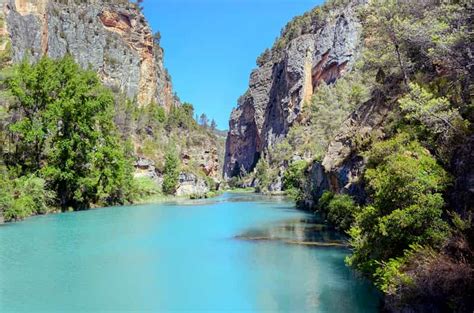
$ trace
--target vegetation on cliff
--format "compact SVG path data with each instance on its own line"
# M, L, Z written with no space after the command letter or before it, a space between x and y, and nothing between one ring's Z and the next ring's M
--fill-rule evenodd
M90 207L128 203L162 193L173 194L178 186L178 176L181 170L177 149L191 146L182 141L197 135L199 140L213 138L209 129L199 126L193 118L193 106L188 104L173 108L169 113L155 103L143 108L103 86L95 72L81 69L69 55L59 60L52 60L46 57L33 64L27 61L3 69L1 83L2 103L0 107L0 139L2 143L0 165L1 179L0 209L6 221L22 219L35 214L43 214L53 210L85 209ZM163 188L149 177L133 177L136 153L159 159L162 154L166 160L161 170L164 176ZM192 170L202 176L207 176L198 164L187 164L185 170ZM186 131L190 136L179 138L180 131ZM166 140L166 145L154 146ZM138 145L138 152L134 150L134 145ZM215 184L211 179L208 184Z
M472 159L458 161L462 156L456 155L473 135L474 109L472 102L472 33L473 6L466 1L449 2L380 0L356 5L363 30L363 46L351 72L334 82L317 86L310 101L306 104L284 138L264 151L249 178L241 177L242 184L254 183L259 191L271 192L280 188L301 204L313 203L312 208L318 210L337 228L348 233L353 251L347 262L370 277L387 296L386 307L394 312L409 308L419 311L444 311L470 312L474 307L474 256L472 196L458 194L460 180L469 185L469 179L459 178L471 174L460 171L453 164L468 164ZM257 61L261 65L275 53L289 53L290 42L319 25L330 13L322 14L327 5L290 22L271 50L267 50ZM333 7L344 6L346 1L327 4ZM385 107L379 114L376 105ZM333 168L324 167L329 160ZM455 286L464 286L463 293ZM352 121L363 120L358 126ZM369 120L378 114L377 120Z
M367 204L361 210L355 205L346 211L353 221L349 224L337 219L329 219L343 229L348 230L354 252L347 262L370 276L387 295L387 307L394 310L410 307L423 310L467 312L473 309L473 278L472 203L456 213L446 200L453 175L451 167L454 152L472 134L472 102L468 91L472 86L472 73L469 69L469 47L468 29L472 14L467 3L401 3L394 1L376 1L360 9L366 35L362 71L373 74L377 79L377 89L391 88L399 91L383 136L378 134L358 144L357 153L362 154L367 161L363 179L368 193ZM331 214L335 213L335 199L321 205ZM457 289L457 285L467 287L462 294Z

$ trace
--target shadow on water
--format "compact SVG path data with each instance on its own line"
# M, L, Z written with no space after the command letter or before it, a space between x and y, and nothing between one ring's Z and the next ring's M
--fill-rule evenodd
M308 215L309 217L293 219L289 219L274 223L258 228L249 229L234 237L239 240L258 241L277 241L292 244L320 247L347 247L347 237L336 231L325 223L320 217L316 215L312 216Z

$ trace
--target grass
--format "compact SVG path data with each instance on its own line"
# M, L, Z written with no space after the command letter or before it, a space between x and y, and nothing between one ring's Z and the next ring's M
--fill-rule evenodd
M256 191L256 189L252 187L247 187L245 188L234 188L226 189L225 192L234 193L255 193Z

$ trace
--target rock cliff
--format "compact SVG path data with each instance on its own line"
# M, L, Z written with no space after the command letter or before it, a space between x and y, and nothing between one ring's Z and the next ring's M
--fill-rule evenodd
M249 88L245 94L239 99L237 108L233 110L230 118L224 166L224 176L228 178L251 172L261 155L270 147L284 138L292 124L299 119L303 107L313 94L316 87L323 82L330 84L349 71L353 65L359 50L361 34L361 28L356 16L355 7L359 2L355 1L346 7L334 9L329 13L319 14L309 22L300 22L305 16L296 19L286 26L286 30L290 30L300 23L305 23L302 33L294 38L290 38L283 48L275 46L261 57L260 66L251 73Z
M126 109L122 112L117 109L116 122L124 138L131 139L137 160L135 166L137 176L151 177L157 184L161 185L161 172L156 168L163 165L156 160L163 157L163 147L174 142L184 168L183 177L179 183L188 186L179 191L180 195L191 192L196 193L205 186L203 177L197 178L188 171L198 171L201 176L211 177L218 182L222 172L222 165L220 152L222 143L209 131L198 128L181 129L177 126L168 126L165 131L163 123L153 129L150 125L143 126L145 120L154 118L150 104L162 106L169 115L172 108L177 108L181 106L180 100L175 95L170 77L164 65L164 52L141 11L137 5L127 0L6 0L0 3L0 64L20 62L26 58L35 62L45 55L56 60L69 53L81 67L96 71L104 84L111 88L114 92L132 100L138 106L134 112L143 115L135 120L132 114ZM185 141L172 140L182 132L186 132ZM146 132L140 132L140 127L146 127ZM148 155L144 155L145 146L149 151Z
M3 10L5 25L1 28L10 42L11 57L13 62L21 61L25 57L36 60L45 55L54 58L58 58L70 53L82 67L97 71L104 83L117 91L123 92L130 98L135 98L140 106L155 102L168 110L178 101L174 98L171 82L163 63L163 51L154 40L152 32L141 11L134 5L126 1L89 0L82 1L66 0L59 1L47 0L6 0Z

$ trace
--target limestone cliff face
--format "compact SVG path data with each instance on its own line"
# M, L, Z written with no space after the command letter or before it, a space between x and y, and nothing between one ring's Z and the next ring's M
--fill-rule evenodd
M299 117L305 102L311 98L316 87L322 82L331 83L349 71L353 65L359 50L361 34L361 28L356 16L354 5L350 5L344 8L336 9L319 22L317 26L311 27L311 31L293 39L277 54L274 48L265 62L252 72L250 79L249 90L238 100L238 106L233 111L230 118L224 167L224 176L228 178L251 171L262 153L286 136L290 127Z
M133 5L126 1L89 0L83 1L65 0L61 1L45 0L6 0L3 10L6 24L4 28L11 43L12 61L17 62L26 57L36 60L45 55L57 59L69 53L84 69L89 67L98 72L104 83L115 90L122 92L131 98L136 98L139 105L146 105L154 101L168 109L177 103L173 94L171 83L163 64L163 50L154 43L152 32L142 13Z
M389 114L393 109L400 91L396 83L387 81L387 85L395 87L381 90L380 89L374 90L370 99L350 114L340 127L335 137L330 143L322 162L314 162L309 169L309 176L307 192L309 199L318 199L326 189L338 193L348 193L355 198L361 203L365 203L366 197L363 182L361 178L365 168L366 161L363 156L359 153L360 145L364 142L368 143L375 138L382 138L384 135L384 128Z

